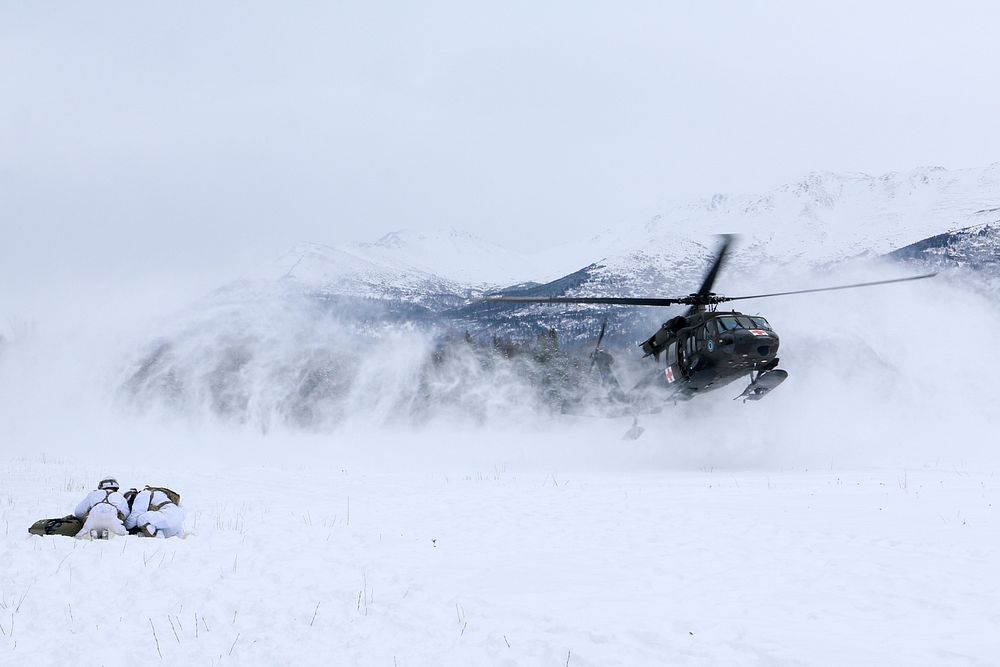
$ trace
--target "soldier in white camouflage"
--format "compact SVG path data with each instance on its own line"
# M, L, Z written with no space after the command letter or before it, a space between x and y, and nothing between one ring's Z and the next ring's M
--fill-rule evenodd
M84 521L84 525L78 533L76 537L89 537L95 539L100 538L107 539L111 533L119 535L126 535L127 531L124 523L130 512L129 505L124 496L119 491L119 485L116 479L112 477L106 477L99 482L96 490L90 492L75 508L74 515L79 519Z
M168 488L146 486L143 490L135 492L131 505L131 510L125 522L125 527L131 532L150 537L171 537L183 534L184 509L180 505L180 495Z

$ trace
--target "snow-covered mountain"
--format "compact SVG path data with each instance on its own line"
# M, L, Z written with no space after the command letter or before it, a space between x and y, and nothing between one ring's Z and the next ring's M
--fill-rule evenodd
M419 232L405 229L392 232L371 243L356 244L345 249L369 260L437 275L472 287L506 285L537 278L542 269L530 257L510 250L465 231L450 228L431 232Z
M531 291L538 295L681 296L696 290L716 245L713 233L738 233L740 237L715 287L718 292L735 295L755 288L770 291L805 288L811 274L871 261L887 255L893 260L912 260L915 256L897 251L954 229L1000 221L1000 162L986 168L951 171L940 168L926 168L874 177L862 174L817 173L761 196L718 196L669 207L645 223L624 226L549 252L552 266L578 255L581 268ZM508 331L554 326L583 341L592 336L605 316L609 318L612 341L636 340L661 314L647 310L580 306L554 313L547 305L498 311L501 328ZM961 248L976 248L963 254L960 264L981 277L993 270L990 258L1000 250L1000 240L978 230ZM953 260L959 251L958 244L951 250ZM543 255L534 259L546 265Z
M752 267L755 273L780 276L788 272L827 267L851 259L876 257L946 231L982 223L983 213L1000 206L1000 161L982 169L948 170L938 167L919 168L909 172L878 176L816 172L795 183L788 184L761 195L716 195L709 198L667 206L648 221L617 227L566 247L551 249L534 257L542 265L561 265L567 257L577 257L577 268L596 262L601 268L593 274L595 291L613 283L628 289L661 289L660 294L685 293L696 287L702 268L714 245L713 234L736 233L741 237L733 252L727 273L719 277L723 287L727 276L745 272ZM588 284L580 284L580 294L590 291Z
M959 269L980 273L991 278L1000 278L1000 207L978 212L976 217L982 217L991 221L967 227L953 230L932 236L894 251L890 255L896 259L918 261L940 270Z
M444 303L453 303L466 297L469 290L463 283L391 258L379 258L377 253L364 254L351 247L340 248L313 243L303 243L287 252L269 265L224 288L226 292L238 292L250 285L278 283L318 297L346 297L405 302L422 306L427 305L439 307Z
M464 231L448 229L431 232L395 231L373 242L332 247L310 243L291 250L278 261L271 277L293 277L307 290L379 299L402 299L439 309L487 290L523 283L550 283L587 269L584 279L571 281L570 294L666 295L685 294L696 288L704 266L716 245L714 234L735 233L741 236L719 285L724 288L728 275L745 279L748 273L765 277L828 267L848 260L878 257L945 232L990 222L989 213L1000 208L1000 161L982 169L948 170L937 166L876 176L817 172L761 195L721 195L666 206L648 220L618 226L589 237L575 238L557 246L526 253L509 250Z

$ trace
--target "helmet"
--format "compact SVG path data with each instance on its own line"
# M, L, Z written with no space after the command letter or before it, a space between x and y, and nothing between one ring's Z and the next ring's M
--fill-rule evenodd
M98 490L107 490L118 491L120 487L118 482L115 478L111 477L106 477L100 481L97 487Z

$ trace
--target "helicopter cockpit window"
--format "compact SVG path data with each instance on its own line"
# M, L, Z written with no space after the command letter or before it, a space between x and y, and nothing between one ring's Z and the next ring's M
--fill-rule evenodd
M735 317L729 316L721 316L723 317L718 317L714 320L718 328L720 333L733 330L740 328L740 325Z
M720 334L729 331L737 329L765 329L770 330L770 326L764 318L760 317L750 317L741 315L731 315L721 316L714 319Z

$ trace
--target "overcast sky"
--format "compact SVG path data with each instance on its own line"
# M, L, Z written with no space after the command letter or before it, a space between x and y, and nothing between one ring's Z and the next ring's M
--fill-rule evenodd
M537 2L311 2L203 1L67 3L1 0L0 13L0 292L35 273L66 280L95 269L117 277L154 271L233 273L280 254L300 240L328 243L373 239L395 229L453 226L519 249L651 216L664 201L711 195L765 191L814 170L882 172L919 166L976 167L1000 160L1000 39L1000 4L993 2Z

